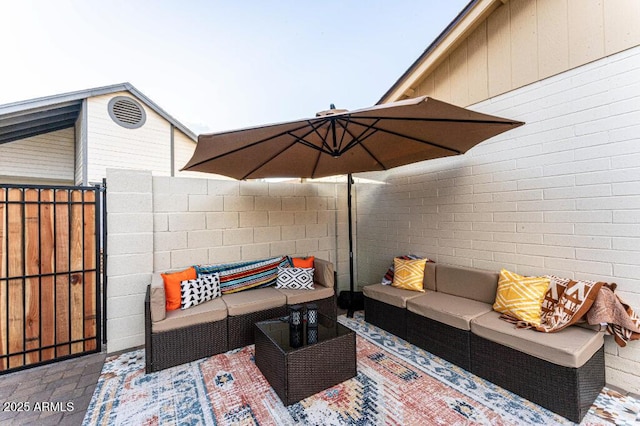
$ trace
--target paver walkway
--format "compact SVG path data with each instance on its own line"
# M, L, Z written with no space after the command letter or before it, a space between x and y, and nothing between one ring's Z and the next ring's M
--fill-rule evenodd
M0 425L81 425L95 388L106 357L105 353L97 353L0 376Z

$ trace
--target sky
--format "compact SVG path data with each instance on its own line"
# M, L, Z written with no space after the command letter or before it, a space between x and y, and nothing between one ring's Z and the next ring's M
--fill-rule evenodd
M196 134L221 131L311 117L333 104L338 108L357 109L374 105L457 15L470 0L248 0L226 1L204 0L0 0L0 37L1 42L0 104L128 82Z

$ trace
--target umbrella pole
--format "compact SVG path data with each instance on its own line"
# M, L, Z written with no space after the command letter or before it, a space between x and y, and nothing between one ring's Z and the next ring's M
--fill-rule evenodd
M349 300L347 317L352 318L354 314L353 302L354 284L354 270L353 247L352 211L352 185L353 181L351 172L347 177L347 193L348 215L349 250L349 278L350 282L349 293Z

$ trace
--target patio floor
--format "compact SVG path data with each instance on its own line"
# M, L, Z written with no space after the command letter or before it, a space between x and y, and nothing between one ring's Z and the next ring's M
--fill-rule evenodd
M106 353L98 353L8 374L0 376L0 399L3 409L0 413L0 424L7 425L81 425L95 388L106 357ZM20 403L29 403L29 410L18 411ZM607 384L608 387L626 395L628 392ZM60 403L55 406L43 403ZM13 407L6 405L10 403L15 403ZM638 395L630 394L638 399Z
M0 425L81 425L95 388L106 357L106 353L98 353L41 366L0 376L0 402L2 406L0 413Z

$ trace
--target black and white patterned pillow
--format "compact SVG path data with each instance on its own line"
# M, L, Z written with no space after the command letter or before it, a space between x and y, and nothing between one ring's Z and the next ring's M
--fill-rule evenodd
M278 267L278 273L276 285L276 289L314 290L313 282L314 268L294 268L296 267L288 268Z
M192 280L186 280L181 282L181 309L186 309L220 296L221 296L219 273L207 274Z

